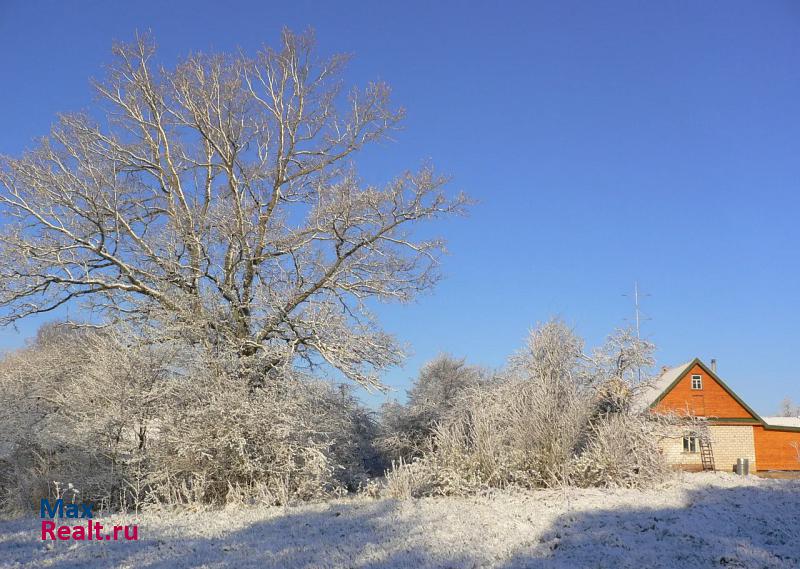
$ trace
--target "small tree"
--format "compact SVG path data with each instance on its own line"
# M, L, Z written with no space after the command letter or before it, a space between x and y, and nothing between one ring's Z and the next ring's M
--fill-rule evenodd
M779 408L778 415L784 417L795 417L800 416L800 405L796 405L790 396L786 396L782 401Z
M604 380L614 378L622 381L631 387L635 387L650 379L650 371L655 362L653 355L655 350L654 344L637 336L634 330L630 328L615 329L602 346L594 350L587 358Z
M484 371L474 366L467 365L464 359L458 359L446 354L442 354L424 365L408 393L408 402L404 405L392 401L383 406L381 415L383 428L382 445L392 459L402 458L407 459L421 455L436 427L453 409L463 395L482 381Z
M481 379L481 370L476 367L467 365L464 358L458 359L446 354L441 354L423 367L408 395L408 406L426 425L431 426L438 421L453 408L461 395L468 389L477 385Z

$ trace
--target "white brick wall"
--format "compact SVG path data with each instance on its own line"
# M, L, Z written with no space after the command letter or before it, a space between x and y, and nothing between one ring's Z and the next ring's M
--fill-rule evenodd
M709 429L712 442L716 470L731 472L738 458L749 458L750 466L750 472L756 472L755 449L753 427L749 425L733 426L712 426Z
M680 466L697 467L698 469L702 466L699 449L697 453L683 453L683 435L687 430L681 427L670 427L668 430L668 435L660 441L660 445L667 461L670 465Z
M752 426L748 425L720 426L711 425L709 429L716 470L730 472L738 458L748 458L750 462L750 472L756 472L754 436ZM702 465L699 449L697 453L683 453L683 434L687 430L680 427L672 427L669 432L669 436L663 439L660 444L667 460L671 465L700 469Z

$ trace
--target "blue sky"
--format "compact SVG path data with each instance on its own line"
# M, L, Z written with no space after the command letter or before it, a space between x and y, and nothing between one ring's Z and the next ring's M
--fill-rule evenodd
M622 296L638 280L646 293L644 333L659 346L659 363L676 364L696 356L719 359L719 374L761 413L772 414L785 394L800 400L797 318L800 313L800 228L800 5L795 2L492 2L480 7L454 2L289 2L139 1L127 4L100 1L32 2L0 1L0 153L17 154L47 130L57 112L84 109L93 101L87 78L101 76L113 39L130 40L136 30L152 30L160 47L160 59L169 65L190 50L251 50L276 41L281 27L315 28L321 52L352 52L355 57L347 76L356 84L379 78L392 83L395 101L408 108L408 121L396 141L362 155L359 168L368 179L383 179L429 160L453 177L452 189L465 190L480 202L466 219L449 221L438 228L451 244L443 268L446 278L433 293L410 306L380 307L382 322L414 349L405 369L391 371L385 381L401 390L423 362L442 350L494 367L520 346L529 328L553 315L561 316L594 344L633 313L630 299ZM0 333L0 349L20 345L39 323L33 321Z

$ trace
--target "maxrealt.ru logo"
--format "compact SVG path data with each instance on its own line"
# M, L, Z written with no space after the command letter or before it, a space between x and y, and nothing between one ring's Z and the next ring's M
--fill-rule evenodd
M126 540L138 540L138 525L118 526L113 526L113 533L101 533L105 527L93 519L93 504L82 503L78 504L64 504L63 499L58 498L52 505L48 499L42 499L40 506L40 517L42 518L41 533L41 540L75 540L79 541L88 540L118 540L122 536ZM57 518L71 520L79 519L86 520L85 524L68 523L60 525L53 520Z

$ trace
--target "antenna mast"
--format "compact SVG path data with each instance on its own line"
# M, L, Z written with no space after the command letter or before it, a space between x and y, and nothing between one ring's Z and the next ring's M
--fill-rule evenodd
M634 294L635 316L635 320L637 339L641 339L640 330L640 307L639 296L638 281L634 281Z
M641 340L641 325L644 320L650 319L644 316L643 315L641 309L641 301L642 297L650 295L641 293L638 285L638 281L634 281L634 289L633 293L634 307L634 321L637 340ZM640 383L641 381L641 367L637 365L637 378ZM628 293L622 296L629 296Z
M644 320L649 320L649 318L643 316L641 309L641 299L645 296L649 296L649 294L642 294L639 289L638 285L638 281L634 281L634 289L633 293L634 307L634 322L637 339L641 339L641 325ZM621 295L628 297L629 293Z

